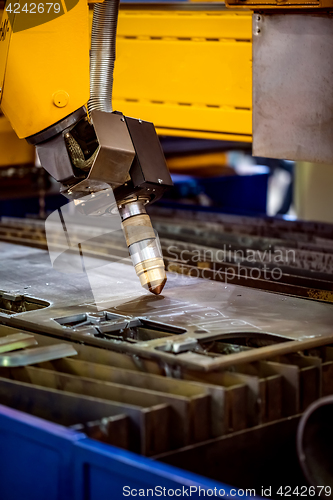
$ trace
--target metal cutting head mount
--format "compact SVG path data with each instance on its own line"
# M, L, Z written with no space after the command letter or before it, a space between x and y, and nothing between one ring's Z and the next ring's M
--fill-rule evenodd
M38 154L43 167L58 181L63 185L62 192L67 198L76 199L112 186L117 202L132 197L144 197L150 203L160 198L166 189L172 186L172 182L159 141L153 123L127 117L119 112L110 113L99 111L93 111L89 120L84 109L78 110L76 118L68 126L68 118L63 120L64 129L60 123L35 136L28 141L36 145Z

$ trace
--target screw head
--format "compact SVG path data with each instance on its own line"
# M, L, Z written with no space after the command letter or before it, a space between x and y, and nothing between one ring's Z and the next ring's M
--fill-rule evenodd
M68 93L65 91L61 90L54 93L52 97L53 99L53 104L57 107L61 108L66 106L69 102L70 97Z

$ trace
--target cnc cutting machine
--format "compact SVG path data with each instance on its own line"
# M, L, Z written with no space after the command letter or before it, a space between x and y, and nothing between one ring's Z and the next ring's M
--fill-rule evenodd
M120 499L125 479L135 490L160 483L171 488L186 484L226 491L237 499L249 487L258 495L281 495L305 485L293 444L300 417L319 397L333 395L332 312L332 226L212 215L162 211L155 218L170 278L164 296L145 295L133 281L130 267L120 263L108 270L105 258L117 250L117 234L110 240L97 232L102 216L86 228L91 237L86 248L86 263L96 270L96 282L101 291L98 304L85 276L74 274L67 281L50 267L43 222L3 220L0 226L2 253L0 312L0 417L2 463L0 477L6 500L32 494L34 499L57 498L109 498L111 492ZM167 13L172 22L166 27L160 10L140 13L152 30L148 41L147 26L138 22L139 12L127 9L129 32L121 25L121 49L141 47L140 60L125 80L139 80L136 86L116 90L116 101L125 114L110 111L117 6L108 0L95 6L90 59L87 2L66 2L34 5L8 2L1 29L2 108L19 136L36 145L42 164L62 185L62 192L86 215L120 211L129 248L142 283L158 295L164 282L161 254L143 207L158 198L171 183L150 117L163 133L251 140L250 59L249 11L208 9L205 14L192 8ZM330 3L256 3L240 0L231 6L253 8L254 127L252 140L257 155L332 161L332 94L329 89L332 68ZM153 94L138 73L142 58L149 62L153 53L176 54L182 46L190 59L195 52L209 68L228 57L228 47L245 65L226 74L233 62L223 65L226 90L220 102L218 84L200 99L201 85L187 92L174 75L162 103L158 87ZM281 279L275 279L272 266L267 281L240 276L231 284L227 278L240 262L234 248L259 254L256 263L242 260L243 271L261 270L270 256L280 255ZM311 440L313 464L305 463L308 480L316 487L324 484L323 496L330 496L331 490L316 464L330 466L330 451L314 444L325 444L325 434ZM105 203L103 195L112 185L117 204ZM231 257L221 262L217 255L225 243ZM231 493L220 480L245 489ZM212 478L202 478L168 466L178 467ZM185 78L187 66L179 62L180 78ZM118 71L129 71L123 57ZM59 226L50 224L59 243ZM80 234L82 228L74 223L72 232ZM230 90L233 81L237 83L235 94Z

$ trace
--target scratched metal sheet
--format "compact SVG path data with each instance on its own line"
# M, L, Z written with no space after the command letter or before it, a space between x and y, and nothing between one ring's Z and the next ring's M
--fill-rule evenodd
M33 330L57 333L63 336L70 336L54 319L88 311L107 310L131 317L144 317L159 322L185 328L190 334L199 330L211 334L221 334L233 332L265 332L291 339L300 340L331 335L333 331L333 305L310 301L276 294L244 287L170 274L162 296L153 296L141 288L132 266L121 262L109 264L102 260L89 258L92 271L87 274L64 274L52 269L47 251L6 243L0 243L0 290L22 293L32 297L48 301L50 306L43 309L10 315L0 314L1 321L14 326L24 326Z

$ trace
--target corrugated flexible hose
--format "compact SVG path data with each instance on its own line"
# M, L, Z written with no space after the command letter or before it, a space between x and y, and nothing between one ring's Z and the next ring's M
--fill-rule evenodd
M112 112L112 100L113 78L114 65L116 53L116 36L119 5L119 0L105 0L104 3L96 3L94 7L91 42L90 61L90 98L88 102L88 107L89 115L94 110L98 110L106 112Z
M88 102L88 111L90 115L93 110L98 110L106 112L112 112L112 100L113 78L114 65L116 53L116 36L119 4L119 0L105 0L104 3L95 3L94 8L91 40L90 61L90 98ZM69 132L65 137L66 144L73 163L77 168L85 171L89 171L94 161L96 155L96 151L91 157L86 160L82 150L78 143Z

